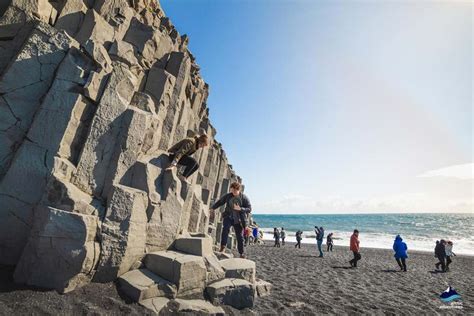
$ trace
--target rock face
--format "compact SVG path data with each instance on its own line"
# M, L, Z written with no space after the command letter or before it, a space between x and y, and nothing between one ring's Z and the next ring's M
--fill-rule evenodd
M209 209L212 200L227 192L232 181L241 181L229 164L221 144L215 140L216 131L210 123L207 102L209 87L201 77L195 58L187 47L189 37L180 35L163 12L158 1L138 0L9 0L0 4L0 264L16 265L15 278L17 282L68 292L91 281L108 282L121 277L121 286L133 299L157 306L166 305L167 299L196 295L202 297L207 284L223 279L226 273L235 277L241 272L225 272L212 250L218 236L219 211L211 216ZM165 171L169 164L166 151L172 144L186 137L206 132L212 144L194 154L200 166L188 184L178 180L177 170ZM142 260L147 263L148 270L135 270ZM246 280L254 281L254 273L243 275Z

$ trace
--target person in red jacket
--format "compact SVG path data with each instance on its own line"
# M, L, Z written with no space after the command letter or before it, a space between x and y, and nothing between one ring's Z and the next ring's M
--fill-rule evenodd
M360 250L360 243L358 238L359 234L359 232L356 228L350 238L350 249L353 253L354 257L353 259L349 261L352 267L357 267L357 261L361 259Z

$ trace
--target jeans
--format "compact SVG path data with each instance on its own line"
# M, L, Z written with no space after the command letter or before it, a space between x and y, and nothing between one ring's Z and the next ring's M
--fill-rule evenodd
M441 268L444 273L446 270L446 264L445 257L443 256L438 256L438 258L439 262L436 265L438 268L440 264L441 266Z
M199 165L195 159L189 156L184 156L176 163L179 165L185 166L185 170L184 170L183 175L186 179L187 178L193 174L199 167ZM176 155L172 154L168 157L171 163L174 159Z
M296 247L301 248L301 240L299 239L297 239L297 245L296 243L295 248L298 248Z
M403 271L407 271L406 262L405 258L396 258L396 260L399 266Z
M321 240L317 240L317 244L320 255L319 253L320 258L321 257L323 257L322 246L323 241Z
M221 237L221 246L226 246L231 226L232 228L233 226L237 240L238 247L238 251L241 256L244 252L244 239L242 233L243 229L241 224L240 223L236 224L233 223L233 219L232 218L227 216L223 220L223 227Z
M447 256L446 259L446 270L450 269L449 268L450 263L452 262L451 257L452 256Z
M350 261L350 262L353 267L357 267L357 261L361 260L359 259L361 258L359 253L355 251L353 251L354 258L351 260Z
M328 253L330 250L331 252L333 248L333 244L332 243L328 243L327 245L327 249Z

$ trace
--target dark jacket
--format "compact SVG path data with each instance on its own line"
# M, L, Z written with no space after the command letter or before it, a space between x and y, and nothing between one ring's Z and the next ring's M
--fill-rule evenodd
M302 240L302 232L301 231L297 231L296 234L296 238L298 241Z
M442 258L446 257L445 248L445 247L444 243L440 242L436 245L435 250L435 254L438 258Z
M177 162L184 156L189 156L193 154L197 151L198 147L198 142L197 137L190 137L182 140L177 143L170 148L169 147L168 152L174 155L174 161Z
M406 243L402 241L402 238L398 235L397 235L394 242L393 247L393 251L394 249L395 253L394 257L398 259L403 258L407 258L407 247Z
M251 206L250 201L246 195L242 193L236 197L231 193L228 193L223 196L211 206L212 209L216 209L225 204L225 209L223 213L223 218L227 217L231 217L236 225L239 221L245 228L246 224L247 214L251 212ZM239 205L241 207L241 211L237 212L233 210L233 205L234 203Z
M323 241L324 235L324 229L315 228L316 235L316 239L319 241Z

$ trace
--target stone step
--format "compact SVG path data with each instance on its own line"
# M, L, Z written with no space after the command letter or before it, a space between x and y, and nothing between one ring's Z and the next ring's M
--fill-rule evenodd
M226 278L226 279L215 282L206 287L206 295L213 304L220 304L229 305L237 309L250 308L254 306L255 290L253 284L245 280L237 278Z
M167 305L171 307L171 313L175 313L179 315L210 315L221 316L225 315L223 308L219 306L215 306L209 302L204 300L200 300L194 299L192 300L176 299L172 301Z
M164 297L172 298L176 297L177 291L176 285L164 279L147 269L139 269L135 270L132 270L124 274L118 278L120 289L131 299L136 302L140 302L151 298Z
M205 287L207 272L206 266L203 257L183 253L176 251L160 251L147 254L144 261L146 268L165 279L171 282L177 286L177 292L179 297L184 297L201 296Z
M225 259L220 261L220 264L224 270L226 278L237 278L246 280L251 283L255 285L255 280L256 266L255 262L247 259L237 258L232 258L230 259Z
M159 314L170 301L168 298L162 297L156 297L152 298L146 299L140 302L140 306L141 305L157 314Z
M188 237L186 236L180 237L175 240L174 247L177 250L185 253L194 255L199 256L207 256L213 254L213 242L211 237L207 235L203 234L195 234L197 235L192 235Z

